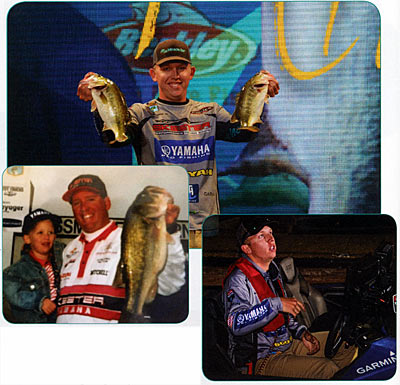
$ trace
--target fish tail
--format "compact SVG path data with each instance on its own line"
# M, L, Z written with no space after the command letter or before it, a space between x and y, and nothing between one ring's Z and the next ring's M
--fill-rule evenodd
M231 123L235 123L239 121L237 117L236 110L235 110L231 117L230 121Z
M117 135L116 140L116 141L120 142L124 142L129 139L127 135L124 133L120 134L122 135Z
M136 288L134 284L135 281L132 272L131 273L127 273L127 277L126 296L126 301L125 308L128 312L133 313L134 311L136 295L135 297L134 293L136 292Z
M247 130L252 132L256 132L256 133L260 131L260 129L255 126L242 126L237 129L243 130Z

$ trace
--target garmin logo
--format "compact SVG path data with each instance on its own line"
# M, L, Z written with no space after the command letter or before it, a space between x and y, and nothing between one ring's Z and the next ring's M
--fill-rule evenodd
M226 73L241 69L256 55L257 44L243 33L214 23L210 21L194 7L185 3L163 2L159 13L157 17L155 35L149 47L143 52L139 58L135 59L144 24L147 7L147 3L132 3L133 18L104 27L103 32L126 59L130 67L134 72L147 73L152 64L152 54L155 47L160 41L168 39L175 39L185 42L190 50L191 60L196 69L196 77L219 73Z
M365 373L373 371L383 367L396 364L396 354L392 351L391 350L390 354L391 355L383 360L380 360L358 368L357 367L356 372L359 374L365 374Z

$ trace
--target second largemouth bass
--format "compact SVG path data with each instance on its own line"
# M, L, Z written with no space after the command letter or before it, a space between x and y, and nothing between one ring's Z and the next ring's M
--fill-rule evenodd
M240 125L239 129L246 129L257 133L259 130L254 124L259 123L263 123L260 118L264 107L264 103L268 102L268 88L269 82L267 72L261 71L249 79L236 97L236 104L234 112L231 118L231 122L234 123L239 121Z
M167 260L167 243L174 243L166 228L166 212L168 204L173 203L173 197L169 192L162 188L154 186L147 186L136 198L127 211L121 237L121 259L114 283L115 287L121 285L121 280L125 283L126 291L126 299L120 322L143 322L143 307L145 303L153 302L157 289L157 278L163 269Z
M129 138L126 134L126 125L129 118L129 114L124 95L122 93L117 85L109 79L95 73L90 73L79 83L86 84L91 92L93 98L92 105L92 112L97 108L98 111L104 123L103 131L112 130L116 139L110 142L110 144L117 142L124 142Z

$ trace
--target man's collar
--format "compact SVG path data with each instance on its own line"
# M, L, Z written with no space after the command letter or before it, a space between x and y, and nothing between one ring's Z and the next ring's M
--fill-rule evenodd
M168 101L160 98L156 98L158 99L156 100L164 104L175 105L185 105L189 103L189 99L185 99L187 100L183 102L178 102Z

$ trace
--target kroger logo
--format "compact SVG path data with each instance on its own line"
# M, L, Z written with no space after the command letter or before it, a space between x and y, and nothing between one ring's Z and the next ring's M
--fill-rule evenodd
M133 15L131 19L105 27L103 31L127 61L132 70L136 72L147 73L152 64L152 54L155 47L160 41L172 38L183 41L189 46L192 61L196 69L196 77L212 74L230 72L244 67L256 54L257 44L244 34L233 29L214 24L209 21L192 6L182 3L163 2L157 18L155 35L148 48L144 51L139 59L135 60L135 56L137 52L146 14L147 3L132 3Z

